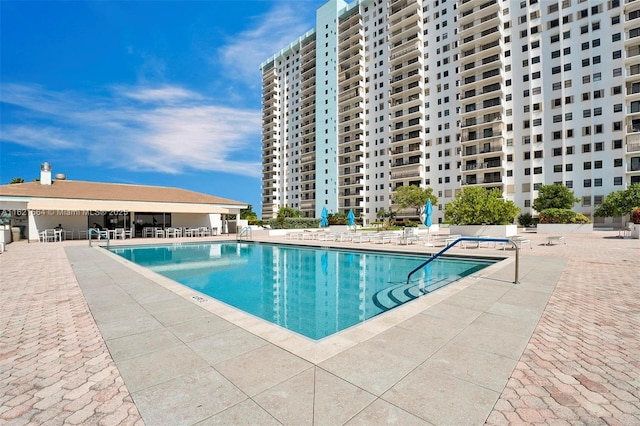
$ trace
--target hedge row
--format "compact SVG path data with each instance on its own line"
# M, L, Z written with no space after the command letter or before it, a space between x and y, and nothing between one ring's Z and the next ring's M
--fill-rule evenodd
M281 219L277 218L272 218L267 222L271 229L292 229L315 228L319 228L320 219L316 218L291 218L286 218Z
M539 217L539 223L558 224L582 224L591 222L589 218L584 215L580 213L575 212L569 209L564 209L550 208L541 211Z

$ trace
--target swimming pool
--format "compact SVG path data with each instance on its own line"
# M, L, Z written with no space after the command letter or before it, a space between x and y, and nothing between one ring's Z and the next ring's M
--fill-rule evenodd
M112 252L213 298L312 339L318 340L343 330L428 293L493 264L496 260L450 258L440 258L414 274L410 283L405 282L407 274L426 260L427 256L364 251L349 251L334 249L260 243L212 242L213 243L125 247L111 248Z

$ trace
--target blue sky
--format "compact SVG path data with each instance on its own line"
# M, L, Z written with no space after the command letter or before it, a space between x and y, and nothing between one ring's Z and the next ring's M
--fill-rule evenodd
M67 179L107 182L174 186L251 203L259 213L261 200L261 80L259 64L312 27L316 10L325 0L271 1L3 1L0 5L0 184L6 184L15 176L30 181L39 176L40 164L45 161L52 163L52 173L66 173Z

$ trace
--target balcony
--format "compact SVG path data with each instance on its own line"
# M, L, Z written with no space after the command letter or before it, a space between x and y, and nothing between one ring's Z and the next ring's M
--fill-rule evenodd
M464 91L462 95L461 100L468 100L472 98L479 98L475 100L477 102L481 100L486 96L493 94L502 95L502 89L500 83L495 83L490 85L485 86L481 89L478 90L474 89Z
M472 161L462 165L460 169L462 173L470 172L474 172L480 170L485 170L498 168L505 169L505 163L499 159L496 160L493 160L485 162L477 163Z
M413 178L422 176L421 175L421 171L419 170L414 170L416 171L406 172L392 172L391 175L391 180L400 180Z
M421 140L421 131L413 131L413 132L398 134L394 135L392 141L393 143L397 143L402 142L406 144L410 142L420 142Z
M360 98L361 100L364 96L360 93L364 91L359 88L356 88L356 89L348 91L344 93L339 96L339 104L343 104L355 98Z
M410 55L419 55L420 51L420 42L418 41L407 45L403 45L398 48L391 50L390 61L395 62L406 59Z
M463 159L466 157L475 157L493 153L498 152L502 152L503 148L502 143L496 143L498 142L502 142L502 138L496 138L492 142L488 143L484 143L481 145L465 146L462 150L461 155Z
M504 184L504 178L501 176L495 176L480 178L478 178L473 175L467 177L467 179L461 181L462 186L471 185L482 185L489 186L497 184Z
M468 118L461 123L461 127L463 128L477 126L489 123L501 122L502 118L501 113L496 113L494 114L489 114L482 117L476 117Z
M499 25L499 15L497 11L496 12L490 13L480 18L462 25L461 25L459 34L462 39L467 36L471 33L477 34L479 32L481 33L489 29L493 28L497 28L497 25Z
M458 25L465 25L471 21L471 22L477 18L480 12L486 13L499 11L499 4L497 0L490 0L476 7L466 9L458 14Z

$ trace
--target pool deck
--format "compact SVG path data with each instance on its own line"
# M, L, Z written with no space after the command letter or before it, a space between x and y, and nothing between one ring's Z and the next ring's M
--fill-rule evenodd
M83 242L10 244L0 256L0 424L32 424L175 425L179 424L316 425L400 424L404 425L555 424L605 424L640 425L640 240L617 238L617 231L595 231L589 235L565 235L566 242L548 246L546 236L525 232L534 247L521 249L520 283L514 286L514 251L485 248L452 249L454 254L507 256L508 260L323 341L312 342L232 309ZM338 246L431 253L438 249L417 245L334 243ZM284 237L262 237L254 232L254 240L285 242Z

